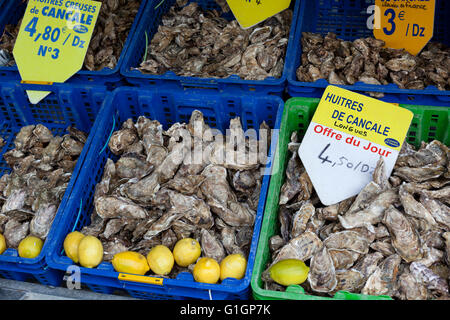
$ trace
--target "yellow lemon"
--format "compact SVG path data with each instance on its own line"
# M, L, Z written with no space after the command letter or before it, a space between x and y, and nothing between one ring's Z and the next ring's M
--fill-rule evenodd
M245 257L241 254L231 254L226 257L221 261L220 266L220 279L223 280L229 277L238 279L238 280L243 278L245 274L247 263Z
M175 261L178 265L182 267L186 267L193 263L200 257L201 253L201 247L197 240L190 238L185 238L178 241L175 246L173 250L173 254Z
M22 240L19 244L18 249L19 256L23 258L33 258L37 257L40 253L43 246L43 241L39 238L32 236L28 236Z
M78 246L78 254L79 262L81 266L89 268L93 268L99 265L103 258L103 248L102 244L98 238L89 235L82 238Z
M67 257L69 257L74 263L78 263L79 262L78 253L78 247L81 240L85 237L81 232L75 231L70 233L66 236L66 237L63 244Z
M6 242L5 238L1 233L0 236L0 254L2 254L6 249Z
M173 267L174 263L174 258L172 253L169 248L163 245L158 245L151 249L147 256L148 264L150 268L155 274L162 275L166 275L170 273Z
M129 273L133 274L144 275L149 269L149 267L146 259L143 255L136 252L129 251L126 251L115 254L112 260L112 264L114 268L117 272Z
M204 257L199 259L195 265L193 270L193 274L195 281L200 282L206 283L213 284L217 283L220 277L220 267L216 260L210 258Z
M269 271L270 273L270 277L277 283L281 285L286 286L303 283L307 279L309 271L309 267L305 265L304 261L293 259L287 259L279 262L272 266Z

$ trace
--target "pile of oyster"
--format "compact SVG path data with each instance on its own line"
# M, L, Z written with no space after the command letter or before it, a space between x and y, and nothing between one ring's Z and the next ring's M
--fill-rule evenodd
M413 56L403 49L386 48L384 41L373 38L365 38L357 39L352 42L338 39L334 33L329 33L324 36L315 33L303 32L301 41L302 47L301 65L297 70L297 80L304 82L314 82L320 79L326 79L330 84L339 85L352 85L358 82L376 85L386 85L392 82L402 89L411 89L420 90L430 86L435 86L440 90L450 90L450 48L440 43L429 43L419 55Z
M307 281L301 284L308 294L330 296L340 290L371 295L387 295L400 299L449 299L450 261L450 148L439 142L423 143L418 151L405 142L391 177L387 178L383 159L379 161L373 175L373 179L358 195L331 206L322 206L297 154L299 144L294 133L289 145L292 155L287 165L286 178L281 190L279 216L280 234L270 238L271 262L268 267L283 259L297 259L309 264L310 269ZM284 287L272 282L267 269L262 276L266 289L284 291Z
M148 48L148 53L138 69L144 73L159 75L171 71L180 76L219 78L225 78L231 75L236 75L246 80L263 80L268 77L280 78L282 74L291 23L293 14L291 10L286 10L268 19L257 26L245 30L241 28L237 20L229 21L222 17L217 10L210 10L204 11L195 1L186 6L187 0L180 0L162 17L162 21ZM221 5L226 11L227 5L223 0Z
M84 68L91 71L98 71L104 68L114 69L116 66L132 25L140 7L141 0L100 0L102 5L84 62ZM15 63L12 54L15 42L20 29L21 21L14 25L7 25L3 34L0 38L0 66L13 66Z
M203 255L221 261L227 254L240 253L248 255L259 198L264 162L260 160L268 155L264 150L257 158L252 152L258 143L267 143L262 133L259 141L254 137L246 138L239 118L232 119L226 136L205 124L203 114L197 110L192 113L189 123L175 123L166 131L158 121L141 116L134 122L130 118L122 124L121 129L113 133L108 145L113 154L119 156L116 162L109 158L106 162L101 180L96 186L94 197L94 209L91 216L91 224L80 230L83 234L96 236L102 241L105 261L110 261L116 253L129 250L146 255L153 246L163 244L172 250L178 240L189 237L197 239L201 245ZM174 277L183 270L175 266L169 277ZM263 121L260 132L270 132Z
M78 158L87 139L87 134L73 127L69 127L66 134L62 136L55 135L45 126L39 124L22 127L14 139L15 148L4 153L3 158L12 170L9 174L5 173L0 179L0 202L2 206L0 214L0 231L6 239L8 247L17 248L21 240L30 234L45 241L71 177Z

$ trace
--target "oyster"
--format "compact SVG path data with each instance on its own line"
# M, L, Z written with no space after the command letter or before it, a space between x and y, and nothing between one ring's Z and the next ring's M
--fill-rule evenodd
M392 237L392 245L398 253L406 262L410 262L418 260L422 258L423 254L420 241L417 232L405 216L391 205L386 211L383 222L389 230Z
M376 241L370 245L370 248L381 253L386 257L392 255L396 253L395 249L390 242L391 241Z
M428 289L437 291L442 294L448 294L449 290L448 285L446 280L441 278L428 268L422 264L418 262L414 262L410 264L410 269L411 273L415 278L419 282L424 284Z
M436 226L436 222L430 212L425 208L423 204L415 200L413 196L406 191L405 183L399 187L399 194L400 200L404 208L406 213L411 216L414 217L425 220L431 227Z
M4 229L4 236L6 240L7 247L17 248L21 240L23 240L27 235L29 231L29 222L21 223L14 219L11 219L5 224Z
M311 258L309 275L308 276L308 280L312 290L316 292L331 292L336 288L337 284L336 272L334 266L333 261L329 253L327 248L325 246L314 254Z
M95 201L95 207L98 215L104 219L111 218L115 218L126 217L143 219L147 217L147 212L139 206L130 201L122 197L106 196L104 197L98 197Z
M431 215L438 224L443 228L450 231L450 207L449 207L440 201L435 199L431 199L423 195L419 198L421 203Z
M111 261L113 258L115 254L126 251L130 250L130 246L128 245L123 241L117 238L114 238L113 240L105 242L103 245L103 253L104 253L103 257L104 261Z
M396 254L388 257L380 263L380 265L376 267L375 271L368 278L366 283L361 291L361 293L369 295L393 295L394 291L394 285L397 279L398 271L401 261L401 257Z
M443 234L443 236L445 240L445 245L446 245L445 249L446 255L445 257L448 265L450 265L450 233L448 232L447 232Z
M382 254L378 252L373 252L375 253L370 253L366 255L361 259L359 261L352 269L355 270L360 271L364 277L366 281L377 269L378 264L381 259L383 259L383 255Z
M279 261L286 259L297 259L303 261L310 259L313 255L323 247L322 241L313 233L309 231L305 231L304 233L297 237L290 240L286 245L281 248L276 257L273 261L272 265L277 263Z
M354 270L336 270L336 274L337 284L333 291L343 291L354 292L359 290L364 283L364 277L360 271Z
M344 249L328 249L328 251L333 261L334 266L336 270L348 269L351 268L358 259L360 255L359 253L350 250Z
M324 245L329 249L348 250L361 254L367 254L369 250L370 243L365 238L361 237L358 233L354 231L347 230L342 232L333 233L323 241Z
M152 223L150 227L145 234L144 233L143 239L148 240L152 239L155 236L164 231L172 227L173 222L179 219L184 216L184 213L180 212L173 211L169 211L166 213L156 221Z
M366 227L370 230L374 230L372 225L381 222L383 215L384 211L398 200L398 195L396 189L389 189L385 191L378 194L368 206L367 208L358 211L352 212L348 212L344 215L339 217L340 222L344 228L349 229L357 227Z
M292 219L292 226L291 237L295 238L296 237L304 232L306 229L307 224L309 220L315 213L315 209L313 205L309 202L307 202L303 204L301 208L297 211Z
M276 236L272 236L269 240L269 247L271 252L272 252L276 251L282 247L286 244L284 240L278 235L274 235ZM449 237L450 239L450 234Z
M51 225L57 212L57 207L53 204L49 204L45 205L42 205L39 207L30 223L30 234L42 239L46 238L50 230Z
M221 262L224 257L226 256L225 250L221 242L213 235L207 230L202 228L201 233L201 246L204 253L204 256L214 258L217 262Z
M398 287L396 295L399 298L405 300L425 300L428 298L428 294L426 286L416 280L416 278L407 270L401 274L398 279Z

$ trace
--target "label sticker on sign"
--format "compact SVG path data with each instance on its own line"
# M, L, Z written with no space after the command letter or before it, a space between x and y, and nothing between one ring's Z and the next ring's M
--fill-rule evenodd
M398 49L404 49L413 55L417 55L423 49L433 36L434 30L435 6L435 0L424 0L420 1L402 0L375 0L375 6L377 8L374 21L374 34L375 38L385 41L387 47Z
M413 117L413 113L409 110L334 86L328 86L319 104L300 146L298 153L320 199L324 205L332 205L358 194L372 179L373 172L379 159L383 156L387 175L390 176L395 164Z
M277 1L269 0L227 0L227 2L236 19L239 23L242 28L245 29L252 27L265 20L277 14L286 9L290 7L291 0L275 0Z
M81 0L74 1L62 0L54 1L29 1L20 28L14 47L13 54L23 83L63 83L82 68L86 53L94 30L101 5L99 1ZM36 104L51 92L49 91L40 91L26 90L31 103Z

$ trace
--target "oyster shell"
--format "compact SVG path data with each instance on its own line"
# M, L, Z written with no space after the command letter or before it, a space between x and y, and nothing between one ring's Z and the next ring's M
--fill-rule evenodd
M279 261L286 259L297 259L303 261L310 259L313 255L323 247L322 241L317 237L317 235L309 231L305 231L305 232L297 237L292 239L284 246L280 250L273 261L272 265L277 263Z
M430 212L425 208L423 204L415 200L412 194L411 194L406 191L405 183L399 187L399 194L400 200L404 208L406 213L411 216L414 217L425 220L431 227L436 226L436 222Z
M347 230L339 232L332 234L323 241L324 245L329 249L336 249L341 250L343 249L352 251L361 254L367 254L369 250L369 245L370 245L369 241L365 238L360 236L360 234L354 231Z
M107 196L100 196L95 201L95 207L98 215L104 219L113 218L127 217L134 218L143 219L147 217L147 212L138 205L137 205L123 197Z
M361 291L361 293L369 295L393 295L394 291L394 285L397 279L398 271L401 261L401 257L396 254L388 257L381 262L379 266L376 267L374 272L369 276L366 283Z
M398 279L398 288L396 294L397 297L404 300L425 300L428 298L428 294L426 286L416 280L416 278L407 270L401 274Z
M203 252L204 256L212 258L219 262L219 264L226 255L226 253L224 248L220 241L212 234L207 230L202 228L201 233L201 245Z
M6 240L7 246L8 247L17 248L20 242L28 235L30 223L28 222L21 223L14 219L11 219L5 224L4 229L4 236Z
M315 209L313 205L309 202L305 202L298 211L297 211L292 219L291 237L294 238L303 233L306 229L307 224L309 220L315 213Z
M30 223L30 233L35 236L42 239L46 238L49 232L54 219L58 208L53 204L49 204L45 205L42 205L39 207Z
M336 270L336 274L337 284L333 291L343 291L354 292L360 290L364 283L364 277L360 271L354 270Z
M337 281L336 272L334 266L333 261L329 253L328 254L328 249L324 246L311 257L310 265L310 269L308 277L308 281L310 285L312 290L316 292L323 292L325 293L333 291L336 287L338 282Z
M398 195L396 189L389 189L383 192L382 192L375 197L369 204L365 209L353 212L348 212L343 216L339 216L339 220L344 228L349 229L357 227L366 227L370 230L374 230L372 225L381 222L383 215L384 211L398 200Z
M344 249L328 249L328 251L333 261L334 266L336 270L347 269L351 268L358 259L360 255L359 253L350 250Z
M392 237L392 245L401 257L408 263L414 261L421 259L423 255L422 249L419 237L416 231L406 217L391 205L386 211L383 222L389 230Z
M429 289L434 290L442 294L448 294L449 290L447 282L445 279L443 279L437 275L431 270L422 264L418 262L414 262L410 264L410 271L417 281L424 284Z

